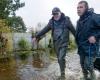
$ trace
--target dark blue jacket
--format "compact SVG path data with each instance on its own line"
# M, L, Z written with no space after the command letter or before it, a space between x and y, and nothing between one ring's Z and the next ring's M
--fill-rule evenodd
M59 21L55 21L53 18L53 16L49 21L49 22L45 28L38 33L36 34L36 38L41 38L41 36L42 36L50 30L52 30L52 35L54 44L56 41L57 43L59 46L59 47L62 46L67 46L69 38L69 32L70 30L75 37L75 30L69 18L69 17L66 16L62 13L61 17Z
M93 54L96 53L96 52L98 48L98 46L99 42L98 44L100 37L100 15L96 14L92 12L87 11L82 17L81 16L77 23L76 34L76 40L78 47L78 53L81 54L82 54L82 51L85 55L89 55L89 49L90 45L91 45L91 51ZM89 43L88 38L91 36L95 36L96 40L96 43L95 44L91 44Z

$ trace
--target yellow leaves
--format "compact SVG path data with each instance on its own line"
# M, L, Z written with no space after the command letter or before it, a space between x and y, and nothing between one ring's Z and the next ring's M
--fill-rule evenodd
M10 51L13 49L12 44L12 37L11 39L12 34L11 33L10 34L11 30L7 25L7 23L5 19L0 19L0 33L5 41L7 38L7 43L6 43L4 48L0 48L0 52L1 54L3 50L3 52ZM1 41L0 41L1 43L3 42Z
M8 41L4 43L6 43L5 46L5 51L12 51L13 49L13 44L12 37L12 33L6 32L8 33L2 33L3 38L7 40Z
M0 19L0 32L4 33L9 32L11 32L11 30L6 24L6 20L2 19Z

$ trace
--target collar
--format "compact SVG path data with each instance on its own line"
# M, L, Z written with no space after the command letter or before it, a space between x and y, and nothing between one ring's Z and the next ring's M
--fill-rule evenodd
M91 11L87 11L80 17L79 21L82 21L91 15L92 15L92 12Z

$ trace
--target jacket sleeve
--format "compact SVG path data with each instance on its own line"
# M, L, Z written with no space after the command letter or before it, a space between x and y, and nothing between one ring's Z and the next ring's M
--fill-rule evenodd
M71 21L70 22L70 18L68 18L67 22L68 20L67 24L68 22L68 28L74 36L75 38L76 32L76 31Z
M95 34L93 34L95 37L100 39L100 14L94 14L92 18L93 20L94 28L93 26L92 32L93 30Z
M51 19L46 26L39 32L35 35L36 38L40 40L50 29L51 31L51 23L52 25L51 21Z

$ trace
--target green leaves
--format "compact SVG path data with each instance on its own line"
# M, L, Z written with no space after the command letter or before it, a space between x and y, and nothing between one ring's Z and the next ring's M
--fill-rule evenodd
M21 3L20 0L0 0L0 15L1 13L0 17L1 19L4 18L2 19L9 17L9 15L15 16L16 9L17 11L20 7L21 8L25 6L25 3Z
M30 50L31 49L29 44L27 40L25 38L21 38L18 42L18 47L19 45L20 50L25 51L23 50L27 51L25 50Z
M9 17L8 20L8 25L12 27L10 28L15 32L25 32L26 30L26 28L24 22L22 18L18 16L12 16L14 17Z
M21 0L0 0L0 19L5 19L6 20L8 24L6 25L9 26L13 31L14 32L26 32L26 27L22 18L18 16L17 17L15 12L19 9L25 6L25 3L22 3Z

